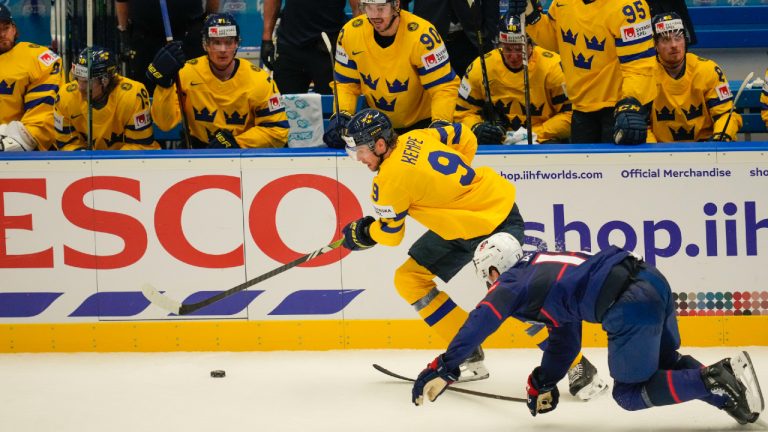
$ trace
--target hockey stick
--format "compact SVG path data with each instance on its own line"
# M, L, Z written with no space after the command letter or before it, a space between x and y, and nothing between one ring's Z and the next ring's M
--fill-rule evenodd
M179 75L178 71L174 80L181 117L184 136L187 149L191 149L189 125L184 110L183 100L184 101ZM162 15L164 30L166 38L166 42L172 42L173 38L167 6L167 0L159 0Z
M338 115L340 111L339 106L337 86L337 82L335 78L335 60L333 55L332 46L329 38L326 32L321 32L321 36L323 40L328 51L331 63L332 69L333 94L334 101L334 105L336 114Z
M734 99L727 118L723 128L718 138L718 141L723 141L732 115L736 107L736 105L741 95L747 84L752 78L754 74L751 71L747 76L742 82L738 91Z
M528 60L528 41L525 27L526 23L525 18L525 12L520 13L521 31L524 41L524 45L522 53L523 72L524 84L524 96L526 108L526 119L527 139L528 145L533 145L532 131L532 127L530 97L529 69Z
M268 272L206 299L194 303L184 304L172 299L161 293L151 285L147 283L142 287L142 291L145 297L152 303L168 311L177 315L186 315L225 298L288 270L301 264L312 260L341 246L343 242L343 238L335 241L317 250L311 252Z
M482 33L483 28L482 15L482 3L478 0L477 2L478 6L476 10L475 22L476 22L478 28L476 32L476 36L478 44L478 50L480 61L483 86L485 94L484 113L485 120L490 122L496 126L497 122L496 114L491 95L485 59L485 54L483 48L484 47ZM467 0L471 11L475 2L474 0Z
M482 392L451 386L447 386L447 390L470 395L506 401L521 402L527 402L527 399ZM380 372L391 377L410 382L415 382L415 380L393 372L377 364L373 364L373 367Z

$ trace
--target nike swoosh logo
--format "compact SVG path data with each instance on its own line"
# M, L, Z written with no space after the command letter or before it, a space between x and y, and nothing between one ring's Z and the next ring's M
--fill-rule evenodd
M561 4L556 2L555 5L558 7L563 7L568 5L566 4Z
M203 84L204 83L198 82L192 82L191 81L190 86L195 86Z
M365 52L364 50L362 51L352 51L352 55L357 55L362 53Z
M70 116L70 119L74 119L81 116L83 114L78 114Z

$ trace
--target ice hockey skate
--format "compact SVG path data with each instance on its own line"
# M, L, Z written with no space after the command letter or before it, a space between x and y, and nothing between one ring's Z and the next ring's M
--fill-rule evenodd
M569 389L570 394L584 401L588 401L603 394L607 391L608 387L607 383L600 378L594 365L590 363L584 355L582 359L568 371Z
M463 363L459 366L460 370L460 377L457 382L467 382L485 379L489 378L489 372L483 363L484 357L484 353L481 347L478 346L471 356Z
M764 407L764 402L759 383L750 358L747 352L742 351L733 357L724 359L702 370L702 377L708 390L713 393L727 396L729 400L722 409L724 410L740 424L754 423L758 418Z

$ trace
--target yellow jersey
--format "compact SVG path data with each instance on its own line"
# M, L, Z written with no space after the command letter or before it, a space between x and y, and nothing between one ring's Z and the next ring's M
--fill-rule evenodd
M573 105L573 109L584 112L592 112L615 106L616 102L626 97L634 97L644 105L653 100L656 91L655 76L655 50L653 42L650 10L645 0L596 0L587 4L582 0L557 0L552 2L548 11L537 23L527 26L530 35L536 43L547 49L558 52L561 56L568 96Z
M724 71L714 62L691 53L686 53L683 75L676 79L670 76L658 61L656 70L658 94L653 103L650 115L651 125L648 142L703 141L710 139L714 133L722 132L730 110L733 105L733 97ZM734 111L730 119L726 133L734 140L742 124L742 117Z
M91 110L92 138L93 150L150 150L161 149L153 137L153 124L150 112L150 104L148 91L142 83L118 75L114 78L115 84L103 106L94 105ZM78 90L78 82L72 81L59 91L54 108L53 121L56 134L56 147L61 150L87 150L88 118L88 104Z
M370 236L379 243L390 246L398 245L402 241L405 231L405 217L410 216L446 240L469 239L490 233L506 219L515 202L515 186L489 167L472 168L471 164L477 147L477 140L470 130L457 123L452 126L414 130L398 137L397 143L387 158L381 163L378 173L373 181L371 196L375 212L379 219L371 225Z
M537 134L538 142L569 139L572 112L570 102L565 92L563 73L560 64L560 56L537 46L533 48L528 68L533 132ZM501 112L505 113L510 130L516 130L526 125L525 96L523 70L512 71L504 63L501 50L497 49L485 55L485 60L490 92L497 113ZM454 119L469 127L483 121L482 112L486 99L479 57L468 67L466 75L461 81Z
M339 110L355 113L359 95L364 94L367 106L387 113L395 129L405 128L425 119L452 121L459 80L450 65L448 53L441 37L429 22L403 10L400 14L398 29L393 44L383 49L374 39L375 30L364 15L352 19L342 29L337 40L335 63L335 78L337 82Z
M20 42L8 51L0 55L0 115L0 123L7 123L13 121L20 121L35 140L39 150L47 150L54 143L54 129L52 119L54 101L60 85L61 75L61 60L59 56L47 48L32 43Z
M255 148L284 147L288 143L289 125L280 93L276 85L267 72L243 59L236 58L237 65L232 77L225 81L221 81L211 72L207 55L188 61L180 71L179 76L184 102L184 110L189 126L193 148L207 148L211 136L220 129L226 129L232 132L239 146L243 148ZM175 86L167 88L157 86L154 91L152 114L156 124L163 130L170 130L181 121L178 99Z

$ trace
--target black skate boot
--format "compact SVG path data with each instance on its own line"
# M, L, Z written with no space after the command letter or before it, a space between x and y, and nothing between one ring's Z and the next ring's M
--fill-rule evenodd
M728 401L723 409L740 424L754 423L758 418L763 408L763 398L749 355L744 351L733 357L724 359L708 367L702 369L701 373L705 386L711 393L727 397Z
M460 370L460 376L457 382L467 382L485 379L489 378L489 373L483 362L484 358L484 353L481 347L479 345L471 356L463 363L459 366Z
M582 359L568 371L569 389L570 394L584 401L587 401L602 394L608 389L608 385L597 375L597 370L586 357L582 355Z

